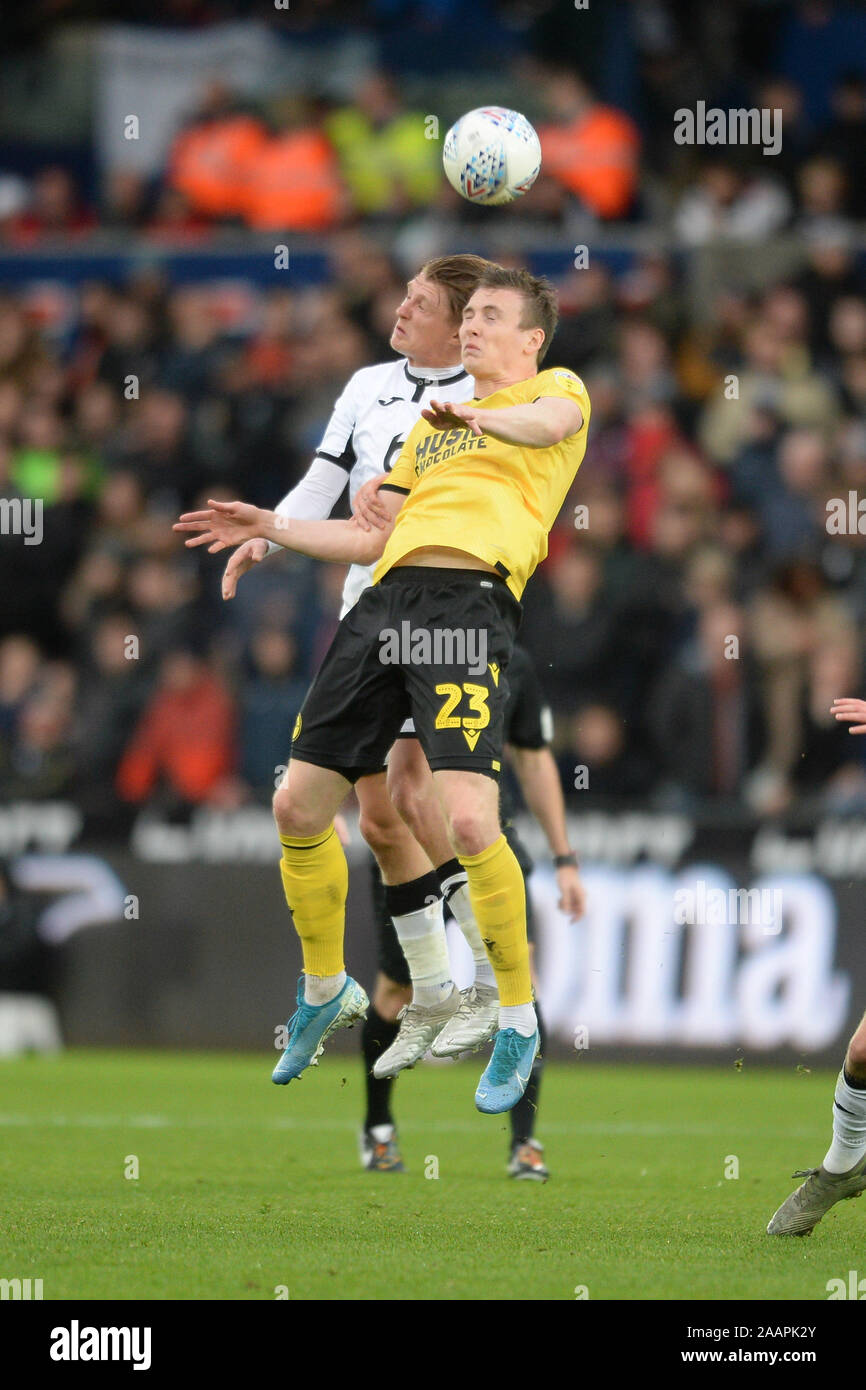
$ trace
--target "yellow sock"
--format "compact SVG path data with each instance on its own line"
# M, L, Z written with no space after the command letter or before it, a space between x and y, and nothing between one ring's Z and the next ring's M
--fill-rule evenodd
M473 912L489 959L495 975L501 1006L516 1006L532 1002L532 993L526 927L526 905L524 880L517 860L503 834L492 845L475 856L457 856L467 874L469 893Z
M338 975L344 968L343 945L348 879L348 868L345 855L332 823L328 831L306 838L279 836L282 847L281 874L287 903L293 915L295 928L301 940L305 973L318 976Z

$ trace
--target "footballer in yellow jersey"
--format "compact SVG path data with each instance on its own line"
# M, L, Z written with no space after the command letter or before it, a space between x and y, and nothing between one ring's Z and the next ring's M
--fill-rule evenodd
M583 419L578 432L547 448L522 446L474 432L467 423L440 429L424 418L413 427L384 488L408 494L373 578L377 583L394 565L419 548L439 545L464 551L483 560L499 572L518 601L535 567L546 557L548 536L584 455L590 414L589 400L583 382L571 371L554 367L472 403L475 407L491 410L532 403L540 399L559 397L577 402Z
M379 494L387 519L384 529L371 531L352 521L306 521L280 517L242 503L211 503L207 511L184 516L176 528L200 533L186 544L236 545L257 535L315 558L369 564L379 561L372 584L343 619L298 717L288 771L275 800L285 891L302 943L306 973L333 984L333 1003L299 1008L281 1064L297 1076L315 1059L329 1033L358 1016L339 1002L354 983L345 979L342 949L347 870L332 820L352 782L381 766L406 717L412 718L442 804L454 853L466 871L471 904L496 980L501 1009L493 1056L478 1085L474 1103L483 1113L501 1113L519 1102L539 1048L526 937L525 891L519 865L501 830L497 781L502 761L508 668L521 615L519 596L547 548L547 534L584 455L590 406L581 380L565 370L538 370L557 318L553 288L524 271L490 267L464 308L459 335L463 365L475 380L477 399L466 403L430 402Z

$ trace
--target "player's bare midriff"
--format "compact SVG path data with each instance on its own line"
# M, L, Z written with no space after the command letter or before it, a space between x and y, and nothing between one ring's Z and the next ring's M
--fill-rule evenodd
M433 546L415 549L394 562L393 568L404 566L421 566L478 570L497 573L494 567L485 561L460 549Z

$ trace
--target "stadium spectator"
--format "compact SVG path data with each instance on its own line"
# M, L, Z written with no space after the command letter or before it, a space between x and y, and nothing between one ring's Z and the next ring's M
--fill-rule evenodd
M850 610L842 598L832 593L817 564L795 559L778 566L768 587L756 593L749 610L750 643L760 670L759 690L769 739L764 762L781 787L788 785L803 744L803 697L811 662L818 647L856 642L856 632Z
M557 764L570 809L577 811L600 802L611 805L645 796L651 788L655 770L643 739L629 740L627 727L621 713L609 705L601 703L582 704L565 726L565 747L558 753Z
M295 721L307 690L306 682L298 677L295 644L290 634L278 628L263 628L253 634L249 649L250 673L241 686L239 696L240 718L240 774L260 798L269 802L280 776L276 769L285 766Z
M599 556L591 546L572 543L555 561L544 568L541 581L526 598L526 613L522 639L541 673L554 712L567 712L573 705L576 692L590 688L599 692L610 692L614 681L616 616L605 590L603 566Z
M638 160L640 139L637 127L623 112L599 102L572 68L549 67L543 75L543 98L554 122L539 129L542 152L543 177L551 178L577 197L582 205L598 217L607 220L625 217L634 206L638 185Z
M831 92L832 119L824 126L816 140L816 152L837 161L845 172L847 196L847 213L860 221L866 216L866 75L853 70L842 75Z
M792 210L791 201L782 184L769 176L751 172L740 167L728 153L716 153L713 158L705 158L698 171L697 183L683 194L674 212L673 227L676 237L684 245L697 248L720 238L749 243L760 242L779 232L789 220Z
M244 161L244 178L241 211L244 220L253 230L271 232L322 232L338 226L345 219L348 203L340 178L337 161L332 145L301 103L284 104L279 130L260 143Z
M325 121L324 129L338 155L341 176L350 193L355 211L363 217L400 217L435 201L441 190L441 141L431 136L427 118L423 113L407 109L392 79L384 71L364 74L354 91L352 104L335 110Z
M122 798L136 804L155 796L167 806L177 808L205 803L222 804L237 801L232 779L235 765L235 707L225 687L201 657L182 647L168 651L162 662L158 683L122 756L117 773L117 787Z
M269 137L263 120L241 106L222 83L215 82L209 86L199 107L176 137L169 156L167 178L169 186L183 197L191 210L217 221L240 218L247 210L248 186L252 164Z
M650 702L649 723L660 761L662 777L661 802L687 808L706 796L734 799L747 774L758 764L763 744L761 714L747 670L747 653L739 648L745 637L745 614L723 599L707 606L701 614L694 638L682 646L656 686Z
M148 692L148 682L143 663L135 654L136 622L131 612L116 611L98 619L86 635L86 647L81 656L81 676L75 712L74 737L79 771L77 794L85 814L98 819L104 824L109 823L117 803L114 782L116 769L141 715Z
M6 236L14 245L23 246L39 242L47 238L79 239L93 230L97 222L96 214L81 200L71 175L62 168L53 166L42 170L34 177L27 207L6 222Z

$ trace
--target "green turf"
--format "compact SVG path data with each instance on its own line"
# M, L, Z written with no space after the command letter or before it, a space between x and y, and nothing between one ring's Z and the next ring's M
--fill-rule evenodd
M791 1170L818 1163L826 1147L834 1078L827 1073L594 1066L583 1059L547 1067L539 1127L553 1176L547 1186L505 1178L507 1119L478 1116L472 1102L479 1062L420 1067L399 1081L395 1098L408 1171L404 1176L364 1174L355 1151L362 1081L359 1061L337 1056L286 1089L269 1084L269 1057L77 1051L54 1060L35 1058L0 1062L0 1277L42 1278L45 1299L274 1299L277 1286L287 1286L291 1299L565 1299L586 1285L591 1299L827 1299L826 1283L857 1265L866 1212L847 1202L832 1211L809 1240L773 1240L763 1233L768 1218L792 1187ZM139 1180L123 1177L130 1154L138 1158ZM730 1155L739 1161L739 1178L724 1178Z

